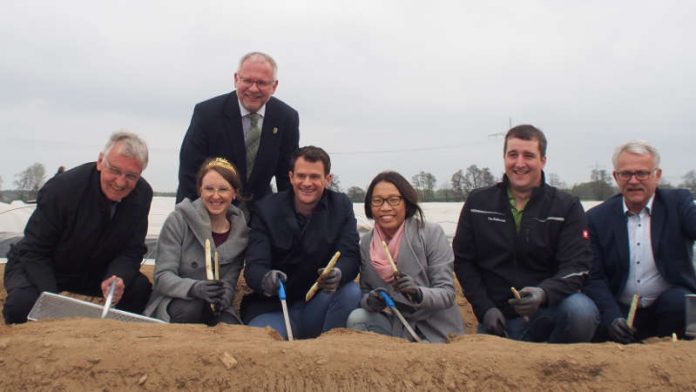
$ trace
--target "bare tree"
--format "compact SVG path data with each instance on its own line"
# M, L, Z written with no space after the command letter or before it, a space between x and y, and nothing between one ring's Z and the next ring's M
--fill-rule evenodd
M329 189L330 189L336 192L341 192L340 181L339 176L335 174L332 174L332 180L330 186L329 184Z
M40 163L35 163L23 171L15 175L16 179L14 182L18 190L23 191L24 197L27 199L35 199L39 189L43 184L45 177L45 167Z
M690 170L682 177L683 181L680 185L680 187L688 189L696 198L696 170Z
M472 165L467 168L466 173L463 178L463 192L465 197L468 197L469 193L475 189L484 187L492 185L496 183L495 179L488 168L479 169L476 165Z
M593 200L605 200L609 197L614 193L612 186L612 178L605 169L593 169L591 173L591 179L593 191Z
M550 185L559 189L568 189L567 185L565 182L561 181L559 176L557 174L553 173L549 173L547 176L547 180L546 182Z
M352 186L347 190L347 194L350 200L354 202L363 202L365 198L366 192L361 188L357 186Z
M417 191L422 201L426 202L434 200L434 190L436 183L436 178L433 174L422 171L412 177L412 182L414 187Z
M461 169L459 169L451 176L450 183L452 193L454 201L463 201L465 197L464 186L464 177L463 173Z

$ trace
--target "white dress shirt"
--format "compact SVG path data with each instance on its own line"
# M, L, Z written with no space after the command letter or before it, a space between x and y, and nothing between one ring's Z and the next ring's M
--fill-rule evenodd
M651 213L654 195L648 202L645 208L637 214L630 211L626 205L624 200L623 204L624 212L627 216L627 225L630 260L628 277L619 301L626 305L630 305L634 293L640 297L639 307L648 307L665 291L672 286L662 277L655 263L652 249L651 236Z

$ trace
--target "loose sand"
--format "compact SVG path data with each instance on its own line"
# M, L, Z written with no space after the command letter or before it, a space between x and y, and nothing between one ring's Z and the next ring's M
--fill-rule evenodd
M454 338L449 344L413 344L399 339L339 329L312 340L284 342L273 331L241 326L155 325L91 319L70 319L35 322L12 326L0 325L0 390L103 390L238 390L297 391L436 390L442 391L517 390L671 390L696 391L696 341L672 343L669 339L655 339L643 344L623 346L614 343L563 345L522 343L495 337L470 334L476 323L465 300L460 295L459 299L469 335ZM0 283L0 307L4 301L5 292Z

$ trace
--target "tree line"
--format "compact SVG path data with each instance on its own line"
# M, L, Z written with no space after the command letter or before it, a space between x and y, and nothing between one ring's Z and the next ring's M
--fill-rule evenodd
M448 181L437 187L437 178L431 173L422 171L412 177L410 181L418 193L421 201L426 202L463 202L474 189L493 185L501 180L492 174L488 167L480 168L476 165L471 165L464 171L459 169L452 174ZM568 192L583 200L604 200L619 192L609 171L602 169L593 169L590 174L590 181L576 184L569 188L555 173L546 173L546 180L548 184ZM677 187L687 189L696 197L696 170L690 170L682 177L682 181ZM357 186L351 186L345 192L353 202L363 202L365 197L365 190ZM663 181L658 185L662 188L672 188L676 187L665 181L663 176ZM340 191L340 184L332 188Z
M424 202L463 202L474 189L492 185L500 180L486 167L480 168L476 165L471 165L465 170L459 169L452 174L449 179L438 187L436 177L431 173L422 171L411 177L411 183L418 192L420 200ZM619 191L614 184L611 173L603 169L593 169L590 174L590 181L576 184L569 188L555 173L547 173L546 181L551 185L567 191L583 200L605 200ZM18 200L31 201L36 199L38 191L47 179L45 167L40 163L34 163L19 173L15 174L14 190L2 190L3 180L0 176L0 200L5 201ZM691 170L681 177L683 181L677 187L689 189L696 198L696 170ZM358 186L350 186L345 192L353 202L363 202L365 197L365 190ZM339 175L334 174L330 188L336 191L345 191L341 187ZM673 185L663 181L659 186L663 188L673 188ZM172 194L158 192L157 195L168 195Z

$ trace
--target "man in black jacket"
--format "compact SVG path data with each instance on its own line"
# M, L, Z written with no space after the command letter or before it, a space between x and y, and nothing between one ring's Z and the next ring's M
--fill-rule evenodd
M526 341L571 342L590 342L597 325L599 316L595 304L579 291L589 272L592 257L583 209L578 199L545 184L543 170L546 160L546 138L541 131L530 125L520 125L509 130L505 138L504 151L505 174L502 182L490 187L475 190L469 196L462 210L453 244L455 256L455 271L465 294L479 321L479 331ZM512 288L519 289L520 299L514 298Z
M306 146L294 153L291 161L292 169L289 174L292 189L268 196L256 203L252 214L251 229L246 256L245 275L246 282L255 291L243 298L241 309L243 321L249 325L259 327L270 326L287 338L278 295L279 282L284 281L293 333L296 338L312 338L334 327L345 327L347 318L351 311L358 307L362 292L354 281L360 266L357 226L352 204L345 194L334 192L326 188L331 184L330 159L324 150L313 146ZM320 290L309 302L304 302L306 294L336 251L340 251L341 255L333 271L318 281Z
M95 162L83 164L49 180L39 192L36 207L25 228L24 238L9 251L4 280L7 296L3 311L6 323L21 323L26 321L28 314L42 291L53 292L69 291L88 295L105 297L112 281L116 282L113 302L118 309L141 313L150 295L151 286L147 278L138 271L146 249L144 241L148 225L148 215L152 198L152 188L140 175L148 163L147 145L137 136L127 132L115 132Z
M288 190L290 186L287 174L290 170L290 156L299 146L299 116L296 110L273 96L278 86L276 61L266 53L252 52L242 57L238 70L234 75L235 91L199 103L195 106L190 125L183 140L180 151L179 182L176 200L177 204L186 197L192 200L197 199L196 175L203 161L210 157L222 157L233 163L242 174L243 195L249 203L262 198L271 191L270 181L274 176L278 191Z

